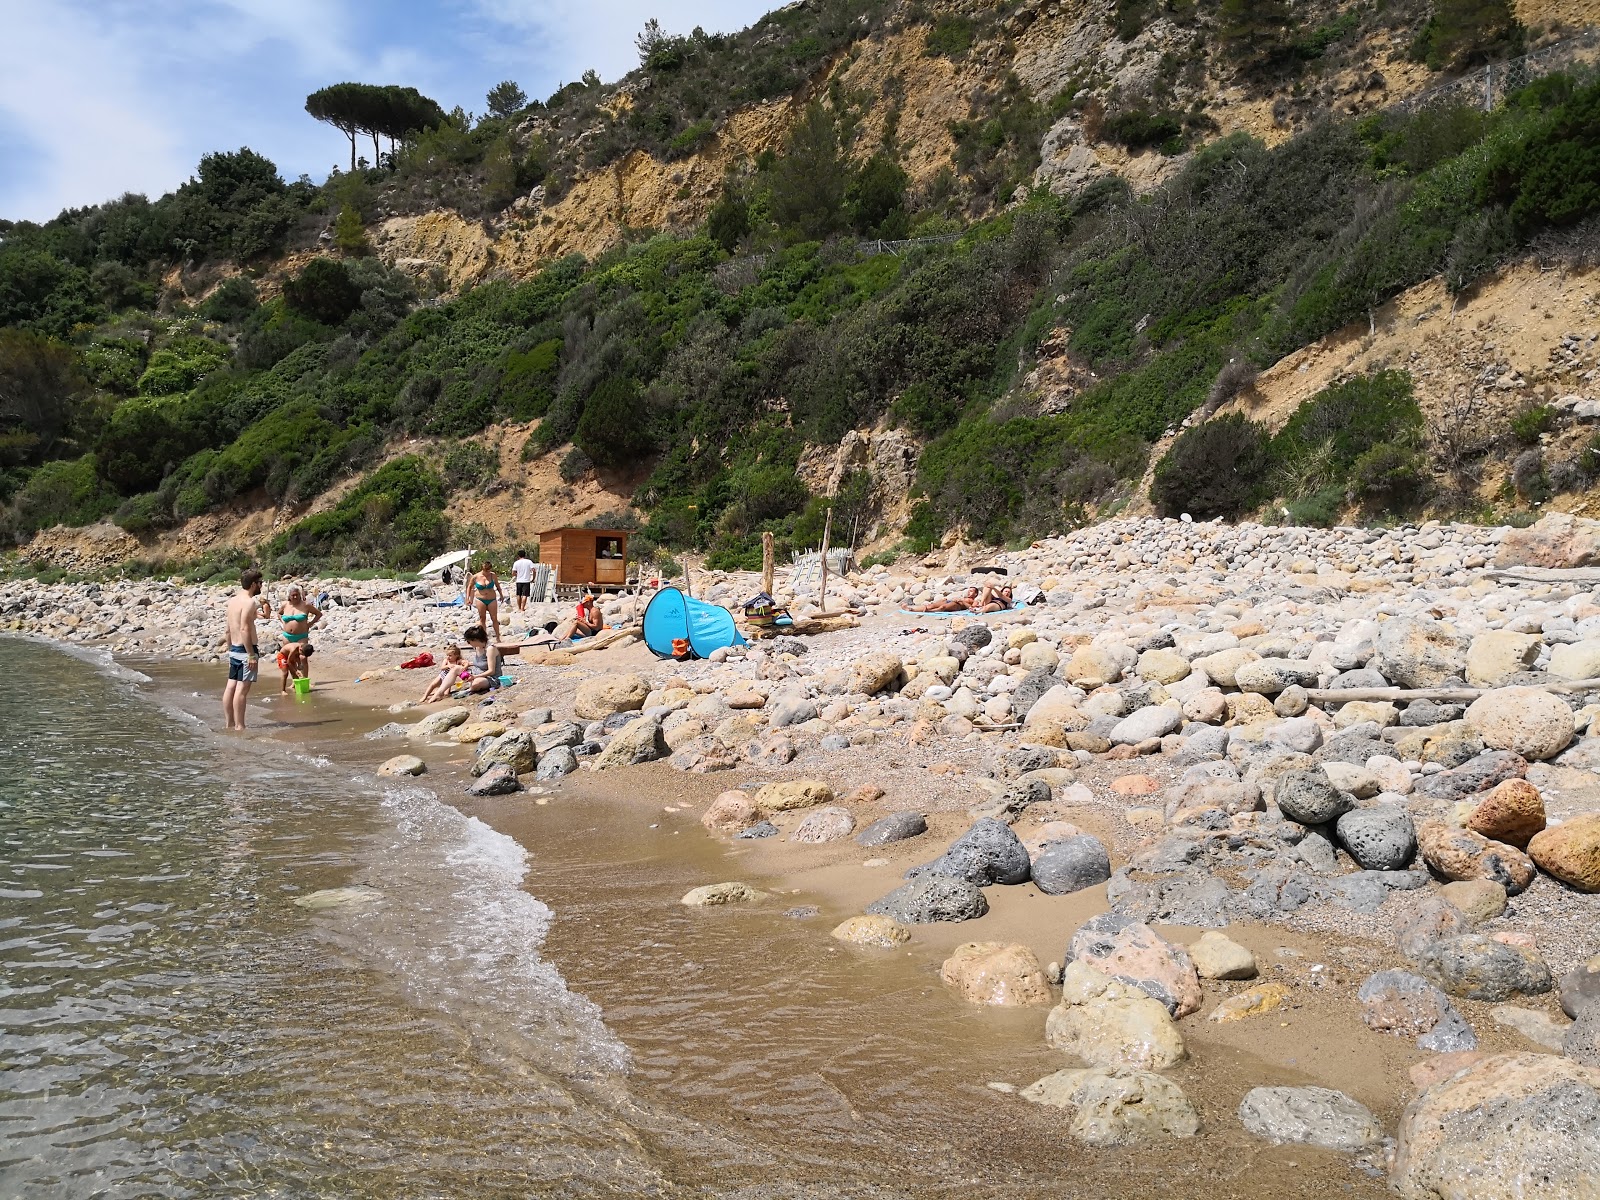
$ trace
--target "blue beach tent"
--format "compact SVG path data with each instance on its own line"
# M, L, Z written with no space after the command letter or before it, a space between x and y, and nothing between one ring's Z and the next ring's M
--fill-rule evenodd
M646 607L643 618L644 638L649 649L660 658L671 658L673 639L686 639L695 656L705 658L716 648L746 644L736 627L732 614L720 606L693 599L674 587L666 587L657 592Z

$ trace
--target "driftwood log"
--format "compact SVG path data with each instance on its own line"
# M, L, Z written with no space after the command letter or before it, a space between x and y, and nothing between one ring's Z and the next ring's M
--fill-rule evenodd
M1498 689L1488 688L1452 687L1412 689L1389 687L1385 688L1306 689L1309 699L1315 703L1361 701L1396 701L1405 702L1419 700L1442 702L1470 702ZM1600 690L1600 679L1588 679L1545 684L1521 685L1560 695L1576 695Z
M1560 568L1544 568L1533 566L1520 566L1485 570L1481 573L1484 578L1520 582L1573 583L1600 585L1600 567Z

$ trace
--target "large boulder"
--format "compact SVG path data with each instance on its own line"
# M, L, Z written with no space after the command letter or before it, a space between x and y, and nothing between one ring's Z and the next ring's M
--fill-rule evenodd
M983 916L989 908L981 889L965 880L947 875L929 873L913 879L868 906L867 913L887 916L903 924L927 924L939 922L958 922Z
M1424 821L1418 832L1418 844L1425 862L1438 875L1448 881L1479 879L1491 880L1503 886L1509 894L1516 894L1529 887L1536 874L1534 864L1528 855L1510 845L1492 841L1468 829L1452 826L1438 820Z
M1589 638L1574 643L1558 644L1552 648L1548 669L1549 674L1572 680L1600 678L1600 638Z
M1185 949L1161 938L1148 925L1113 911L1088 920L1074 933L1065 956L1067 962L1080 962L1126 985L1134 987L1162 1003L1177 1018L1199 1010L1202 998L1197 973Z
M1546 814L1543 799L1538 789L1524 779L1510 779L1500 783L1477 803L1467 819L1467 827L1486 838L1520 848L1526 848L1531 838L1546 827Z
M540 781L553 781L578 771L578 758L570 746L559 745L548 751L540 754L534 778Z
M849 686L851 692L873 695L887 691L897 691L905 683L906 675L904 665L898 653L886 649L869 653L854 661Z
M973 1004L1015 1007L1049 1003L1051 990L1041 965L1031 949L1023 945L988 942L973 942L959 945L941 966L940 977L965 1000Z
M1495 559L1497 566L1530 566L1560 568L1580 567L1600 563L1600 522L1563 513L1547 513L1533 525L1524 529L1507 529L1502 538Z
M1322 1087L1278 1087L1254 1087L1243 1098L1238 1111L1240 1121L1250 1133L1276 1144L1306 1144L1337 1151L1358 1152L1375 1144L1382 1139L1382 1129L1369 1109L1343 1093Z
M1509 1197L1593 1200L1600 1195L1600 1070L1546 1053L1490 1055L1426 1089L1407 1106L1400 1120L1390 1182L1402 1200L1504 1200Z
M494 739L479 752L470 770L471 775L481 776L492 766L503 763L519 775L533 771L537 762L534 734L526 729L512 729Z
M1032 880L1039 891L1052 895L1064 895L1106 882L1111 876L1110 860L1106 848L1098 839L1087 835L1079 835L1068 839L1046 843L1032 859Z
M1552 978L1548 967L1535 951L1526 947L1509 945L1484 935L1467 933L1440 939L1422 950L1416 959L1417 972L1451 995L1472 999L1499 1002L1518 994L1538 994L1551 990Z
M664 737L659 719L653 716L642 716L631 721L618 732L596 758L593 769L599 771L637 765L667 757L670 752Z
M637 711L641 709L650 691L648 683L636 673L605 675L586 680L579 685L574 695L574 714L582 720L603 720L618 713Z
M1506 630L1493 630L1478 635L1472 639L1465 661L1466 679L1472 687L1489 688L1498 686L1510 677L1530 669L1538 656L1542 641L1539 636Z
M1235 684L1241 691L1275 696L1292 686L1315 687L1318 681L1318 670L1304 661L1285 658L1264 658L1238 666L1235 672Z
M1096 1068L1061 1070L1024 1088L1020 1095L1031 1102L1069 1110L1073 1113L1067 1132L1076 1139L1090 1145L1107 1146L1144 1142L1156 1138L1192 1138L1199 1130L1199 1117L1176 1083L1148 1071Z
M1187 1056L1183 1038L1165 1005L1137 988L1113 979L1083 963L1069 963L1063 977L1061 1001L1047 1017L1045 1036L1048 1044L1094 1065L1163 1070L1181 1061Z
M471 715L470 710L463 706L453 706L430 714L414 724L407 729L407 736L413 740L424 740L438 736L468 721Z
M1302 824L1319 825L1334 821L1354 806L1353 798L1335 787L1322 770L1299 770L1287 772L1279 777L1275 785L1274 799L1283 815Z
M755 823L762 815L747 792L736 788L719 794L701 816L701 823L708 831L724 834L735 834Z
M1600 813L1585 813L1543 830L1528 842L1528 852L1533 861L1550 875L1576 889L1585 892L1600 892Z
M1003 822L992 817L982 817L952 843L942 857L908 871L908 878L930 873L953 876L981 887L996 883L1015 884L1026 882L1030 876L1030 863L1027 851L1012 829Z
M1465 718L1468 725L1490 749L1513 751L1525 759L1538 760L1552 758L1571 743L1575 730L1574 714L1566 703L1552 694L1536 688L1510 687L1496 689L1481 696L1469 706Z
M1470 640L1449 624L1426 618L1394 617L1381 623L1376 638L1373 665L1395 685L1406 688L1423 688L1436 687L1464 673Z
M1360 867L1366 870L1392 871L1407 868L1416 854L1417 836L1411 816L1404 806L1392 803L1351 810L1338 818L1336 826L1337 837Z

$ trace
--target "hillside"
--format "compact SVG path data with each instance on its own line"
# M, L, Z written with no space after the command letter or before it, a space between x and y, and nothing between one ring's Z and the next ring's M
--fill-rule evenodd
M750 565L767 530L785 547L816 544L826 506L858 544L926 549L949 532L1000 544L1135 505L1202 516L1284 512L1310 523L1414 511L1505 513L1547 502L1578 504L1600 466L1584 432L1591 336L1593 214L1600 197L1600 91L1588 76L1600 42L1575 35L1573 7L1407 3L1384 6L1230 0L1214 12L1173 0L1054 5L805 0L729 37L646 31L638 71L610 86L589 76L543 101L475 120L458 111L405 136L391 161L292 185L250 150L207 156L195 181L154 202L136 196L39 225L0 225L0 462L7 529L20 540L59 523L98 530L80 543L157 562L263 555L276 567L410 565L455 537L504 546L548 522L637 523L645 553L704 552L718 565ZM40 567L66 558L74 538L55 532L30 552ZM1533 51L1487 76L1476 65Z

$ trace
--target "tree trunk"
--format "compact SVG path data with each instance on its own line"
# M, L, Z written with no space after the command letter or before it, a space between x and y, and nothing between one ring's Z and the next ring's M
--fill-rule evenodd
M774 534L769 531L762 534L763 550L762 581L762 589L769 596L773 595L774 579Z
M832 508L826 510L824 530L821 549L819 601L819 611L827 612L826 596L828 579L828 554L830 545Z
M378 131L373 130L371 134L374 146L374 160L373 164L374 168L378 167L381 163L381 151Z
M350 165L350 171L353 173L356 169L356 140L355 131L346 131L350 141L351 152Z

